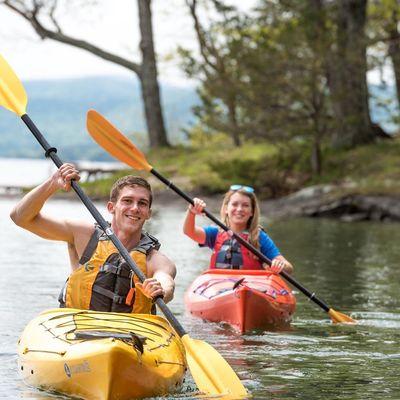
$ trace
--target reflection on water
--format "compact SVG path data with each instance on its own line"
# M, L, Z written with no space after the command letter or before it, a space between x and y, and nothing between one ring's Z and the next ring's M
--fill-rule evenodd
M295 279L326 301L328 305L357 319L359 323L355 326L331 324L328 315L298 292L298 305L291 328L282 332L258 332L240 336L223 324L205 323L184 313L183 292L208 262L209 250L199 248L180 232L186 204L178 202L167 206L155 205L156 213L146 228L163 242L162 250L177 263L178 271L176 296L170 307L191 336L209 342L229 361L255 399L374 399L379 396L388 399L399 399L400 387L396 374L400 366L400 317L399 308L400 270L398 266L400 255L400 226L396 224L355 223L349 224L327 220L299 219L268 224L266 228L284 253L295 265ZM59 289L68 274L66 248L63 243L49 242L34 236L12 225L7 215L15 200L0 198L0 263L3 272L0 276L0 398L36 399L63 398L26 387L20 380L16 367L16 341L27 322L44 309L56 306ZM80 203L56 200L49 203L48 212L65 216L91 218ZM182 399L197 398L198 394L189 373L182 392L171 398ZM105 208L99 205L106 217Z

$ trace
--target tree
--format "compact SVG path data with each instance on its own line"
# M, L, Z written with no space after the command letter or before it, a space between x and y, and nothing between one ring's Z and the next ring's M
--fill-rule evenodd
M400 0L370 0L368 13L369 17L368 28L368 32L371 46L373 46L375 51L381 53L380 49L383 45L385 52L392 62L397 92L397 98L399 106L400 104ZM384 67L387 57L380 56L377 61L380 67Z
M206 31L200 20L198 13L198 0L186 0L193 22L194 29L197 36L201 60L196 60L189 51L179 49L184 61L184 68L189 76L199 79L201 83L201 88L198 92L203 103L203 107L197 107L195 111L200 120L207 119L207 124L215 130L229 133L235 146L240 146L242 142L242 128L239 123L238 110L238 97L240 93L240 71L229 50L234 45L235 39L231 31L236 25L241 23L234 7L226 7L219 1L211 1L217 13L222 16L223 20L217 22L209 21L210 25Z
M332 137L332 142L335 147L349 148L374 141L378 137L388 137L383 129L371 121L369 106L369 95L367 83L367 59L366 54L368 39L366 35L367 9L367 0L281 0L277 2L286 14L298 15L303 24L297 29L305 30L308 47L315 49L312 53L320 66L324 68L329 90L329 98L334 116L335 125ZM269 0L264 3L274 3Z
M337 127L333 142L336 147L352 148L358 145L372 142L382 132L381 128L372 124L369 109L369 96L367 84L367 62L366 58L367 38L365 33L367 17L367 0L335 0L326 4L326 13L333 35L328 54L329 60L327 64L327 75ZM315 0L322 4L324 0Z
M388 21L387 29L389 36L388 54L391 58L393 65L396 84L397 92L397 98L400 105L400 28L400 1L391 1L391 6L389 10L390 14Z
M284 154L287 150L289 143L300 143L310 149L310 161L312 174L320 174L322 167L322 149L331 146L349 148L374 141L377 136L386 136L385 131L371 122L368 99L366 50L369 42L365 33L366 23L366 0L260 0L253 13L245 16L231 8L224 7L221 0L202 1L202 4L214 4L218 13L208 25L200 24L196 5L201 1L191 0L190 5L202 55L197 59L189 53L183 53L187 72L192 76L201 76L200 92L202 103L196 110L205 129L221 130L235 137L234 127L239 131L241 140L268 141L278 145ZM234 114L228 106L229 99L233 99ZM228 124L230 114L235 116L235 124Z
M250 83L254 93L259 92L247 107L250 114L257 113L259 117L253 116L248 119L263 121L260 128L268 131L263 137L285 143L289 141L303 141L310 149L310 160L311 170L314 175L319 175L322 170L322 144L332 133L332 115L325 70L324 53L326 46L326 39L323 28L323 9L316 7L309 7L308 3L303 1L279 2L266 0L261 2L258 8L258 15L253 28L253 36L257 41L250 47L254 49L253 55L248 55L243 62L248 64L249 60L253 60Z
M216 9L220 18L211 22L206 30L199 22L196 6L197 2L192 0L190 4L202 54L201 59L196 59L189 53L182 52L185 61L186 69L190 76L201 77L200 91L202 104L196 109L205 130L213 129L231 134L235 142L235 130L240 132L240 140L269 141L280 146L284 153L290 140L306 143L311 147L310 155L311 167L314 174L321 173L321 149L323 138L329 135L331 127L325 66L321 60L320 53L324 48L324 40L315 27L309 28L311 16L306 14L300 5L304 5L304 1L293 8L293 1L287 6L275 1L267 0L260 3L255 16L245 16L230 8L224 8L219 0ZM318 21L318 13L311 17ZM234 107L228 107L230 100Z
M10 9L20 15L30 24L41 39L49 39L85 50L103 59L119 65L135 73L140 81L146 121L148 131L150 147L154 148L169 145L161 107L159 86L157 76L157 68L154 47L151 13L151 0L137 0L139 13L139 21L141 38L140 47L142 59L139 64L102 49L84 40L75 38L64 33L58 20L57 11L59 0L0 0L0 4Z

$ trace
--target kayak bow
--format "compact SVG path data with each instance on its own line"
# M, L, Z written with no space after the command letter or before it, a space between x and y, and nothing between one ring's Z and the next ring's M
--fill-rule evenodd
M133 314L111 313L62 308L47 311L42 313L27 325L18 343L19 368L25 381L32 386L90 400L128 400L134 398L154 397L170 394L179 389L182 383L186 369L185 351L182 342L165 319L159 316L143 314Z
M291 290L279 276L268 271L240 270L223 270L213 269L206 271L194 280L185 295L185 302L187 310L193 315L212 322L225 322L231 325L241 333L253 330L267 329L289 325L291 317L295 310L296 300Z

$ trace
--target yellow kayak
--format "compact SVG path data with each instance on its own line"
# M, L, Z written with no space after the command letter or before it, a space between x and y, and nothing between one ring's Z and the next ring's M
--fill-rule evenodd
M181 340L164 318L146 314L130 314L98 312L64 308L44 311L27 325L18 343L18 358L19 369L25 381L30 385L43 389L92 400L120 400L159 396L173 393L181 387L186 369L185 351Z

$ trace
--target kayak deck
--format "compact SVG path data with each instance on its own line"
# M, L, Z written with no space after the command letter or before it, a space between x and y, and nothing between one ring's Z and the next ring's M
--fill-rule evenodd
M253 330L266 329L288 325L295 310L296 300L291 290L279 276L263 270L222 270L214 269L205 271L202 275L196 278L185 293L185 302L187 310L193 315L207 321L228 323L241 333Z
M164 318L145 314L128 314L87 311L63 308L50 310L41 314L29 323L22 334L18 344L19 368L24 380L30 385L44 389L92 400L124 400L165 395L180 389L186 369L185 351L181 341Z

